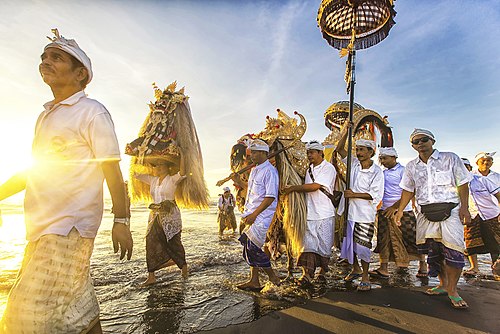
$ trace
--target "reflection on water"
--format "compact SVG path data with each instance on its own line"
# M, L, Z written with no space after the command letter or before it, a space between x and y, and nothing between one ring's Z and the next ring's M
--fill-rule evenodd
M131 261L119 260L118 255L112 253L111 237L112 218L107 209L96 241L91 263L91 272L100 304L102 325L105 333L189 333L223 327L254 320L272 311L292 306L323 294L330 289L341 290L354 289L357 282L346 284L342 279L350 269L346 266L336 265L336 255L332 260L331 270L327 274L327 284L318 286L313 289L299 289L292 279L278 287L267 284L261 293L242 292L236 288L236 284L247 279L249 271L241 256L241 247L235 235L228 234L219 240L216 219L216 210L214 204L209 210L202 212L186 210L182 212L184 225L182 236L190 272L189 279L183 280L176 265L158 272L158 284L145 288L138 287L147 277L145 258L145 235L148 210L144 207L134 207L132 213L132 227L135 246ZM2 204L3 225L0 229L0 316L4 310L8 292L14 281L21 263L25 244L23 219L21 207ZM408 272L397 272L388 279L372 279L373 288L385 286L417 286L437 283L437 279L421 280L415 278L419 262L413 262ZM282 258L275 265L281 277L286 277L286 259ZM491 273L485 256L480 256L480 268L483 273ZM266 282L266 275L261 275L262 283ZM390 270L394 272L395 268L390 265ZM466 283L461 277L460 284Z

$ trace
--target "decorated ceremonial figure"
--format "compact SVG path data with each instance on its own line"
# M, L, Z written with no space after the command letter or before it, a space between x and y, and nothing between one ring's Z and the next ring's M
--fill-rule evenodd
M152 202L149 206L151 211L146 236L146 256L148 272L148 278L143 284L148 285L156 282L155 271L174 264L181 269L182 276L186 278L188 273L184 247L181 240L182 222L179 207L190 208L206 208L208 204L208 192L204 181L201 151L188 102L188 97L184 95L184 89L177 91L175 82L162 91L154 85L156 101L149 104L150 110L137 139L127 145L126 154L132 155L130 190L131 200Z

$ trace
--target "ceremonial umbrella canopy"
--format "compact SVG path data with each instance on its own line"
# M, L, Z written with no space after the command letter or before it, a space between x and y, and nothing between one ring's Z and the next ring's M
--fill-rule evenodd
M375 45L387 37L390 29L395 23L393 19L396 14L394 7L393 0L323 0L318 11L317 21L324 37L332 47L340 50L341 57L348 55L345 77L347 84L347 90L350 95L349 104L349 122L352 123L354 100L355 68L355 57L356 49L364 49ZM346 186L348 190L350 187L350 180L352 145L352 127L350 127L348 133L347 163ZM347 213L347 200L346 202L346 215Z

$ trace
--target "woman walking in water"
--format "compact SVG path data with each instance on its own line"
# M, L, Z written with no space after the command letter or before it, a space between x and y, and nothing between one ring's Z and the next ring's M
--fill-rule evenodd
M134 177L143 182L150 185L150 191L153 202L149 207L151 211L147 230L146 241L146 256L148 272L148 278L142 285L149 285L156 282L155 271L168 266L175 264L180 268L184 278L188 278L188 269L185 256L185 251L181 241L182 222L180 211L175 201L175 192L178 185L185 177L185 173L183 159L179 158L180 162L170 161L165 158L154 158L149 161L152 172L151 174L134 174Z

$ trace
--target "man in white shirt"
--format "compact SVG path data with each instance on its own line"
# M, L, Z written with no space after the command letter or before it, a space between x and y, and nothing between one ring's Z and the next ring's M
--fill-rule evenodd
M305 176L305 181L303 185L288 186L281 191L285 195L291 192L305 192L307 203L307 225L300 249L297 265L302 267L303 272L302 276L299 280L302 284L306 284L310 283L314 276L316 268L320 268L317 279L325 281L324 275L327 271L334 239L334 225L335 209L330 199L325 192L332 194L336 175L336 171L333 165L324 160L323 146L317 141L312 141L306 144L307 154L310 165Z
M279 285L280 281L274 270L272 269L269 255L262 250L266 239L266 235L276 210L279 184L279 177L276 168L271 164L267 158L269 151L269 147L263 140L255 139L249 146L251 160L257 165L251 170L247 185L244 183L236 173L232 173L232 178L236 185L242 188L247 188L247 194L245 206L242 215L242 223L244 223L245 227L239 240L243 246L243 256L250 267L250 280L237 286L237 287L243 290L259 291L262 289L259 278L259 269L263 269L272 283Z
M379 254L380 262L380 267L369 274L384 278L389 278L388 265L388 261L393 261L398 268L408 268L410 260L419 259L419 269L416 277L427 277L427 266L425 262L425 255L418 253L416 242L416 219L410 203L404 208L402 223L399 227L393 219L398 209L402 191L402 189L399 185L405 169L397 160L398 155L395 147L381 147L379 151L379 161L386 169L383 171L384 175L384 195L382 201L382 205L379 210L377 215L378 219L377 232L377 245L374 251Z
M475 156L476 162L478 169L473 172L474 174L486 177L494 183L500 187L500 173L494 172L491 168L493 164L493 157L496 152L490 152L492 153L484 152L480 152Z
M477 262L477 254L483 254L490 253L493 264L498 259L500 251L500 207L498 203L500 202L500 185L495 184L490 178L474 174L469 186L470 193L469 200L469 209L472 219L470 223L465 226L464 232L468 258L470 263L470 268L463 272L464 276L474 276L478 274L479 270ZM462 158L464 164L469 171L472 171L472 167L468 159Z
M106 179L112 199L115 222L112 232L113 245L116 253L121 247L121 259L127 254L129 260L132 252L132 239L129 227L129 216L124 181L119 167L120 153L110 114L99 102L87 98L83 90L92 78L91 61L74 40L65 39L54 29L55 36L43 51L39 68L43 81L51 88L54 99L44 105L45 109L37 121L33 143L34 167L27 172L16 175L0 187L0 201L25 189L25 209L26 231L28 241L21 270L11 292L0 327L0 332L15 333L100 333L99 308L89 271L94 239L102 219L103 209L103 180Z
M374 225L378 204L382 201L384 190L384 179L382 169L371 159L375 155L376 143L371 140L360 139L356 141L356 158L352 159L350 187L344 191L344 196L349 199L348 214L345 236L342 243L341 250L341 258L347 259L350 264L353 264L353 269L345 279L347 281L351 281L356 278L361 276L361 281L357 289L359 291L369 291L371 288L368 271L371 258L372 239L374 234ZM344 158L348 155L344 146L347 138L347 132L339 141L336 151ZM358 257L361 261L361 266L358 264Z
M470 214L468 208L469 183L472 178L459 157L455 154L450 152L440 152L432 147L436 139L429 130L421 129L415 129L410 136L411 145L418 153L418 157L407 164L400 186L403 190L401 199L395 221L400 223L405 207L414 195L417 208L416 214L417 218L417 244L426 244L428 251L429 277L439 276L440 284L425 291L430 295L448 295L454 308L468 308L467 304L459 295L456 288L462 269L465 265L464 258L465 245L464 240L463 225L470 223Z

